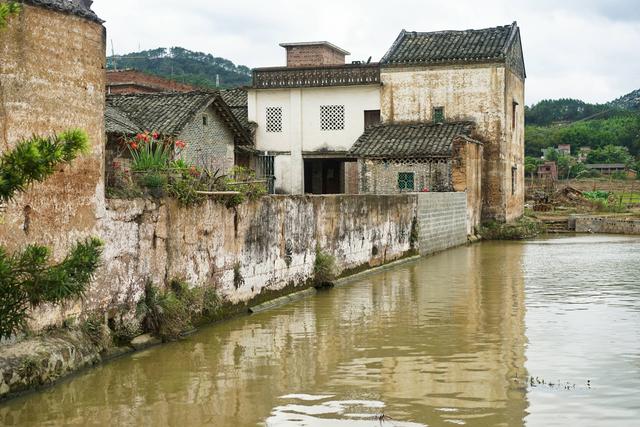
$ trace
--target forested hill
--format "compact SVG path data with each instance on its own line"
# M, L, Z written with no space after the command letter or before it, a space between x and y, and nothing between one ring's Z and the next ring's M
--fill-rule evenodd
M607 104L590 104L579 100L571 99L545 100L526 108L526 119L525 148L527 156L540 157L542 148L555 147L560 144L570 144L574 153L580 147L600 148L610 145L626 147L631 155L640 156L640 89Z
M247 66L237 65L227 59L200 52L193 52L177 46L169 49L161 48L139 52L135 52L120 56L111 56L107 58L107 69L126 69L130 68L172 79L181 82L207 88L216 88L216 75L220 80L220 87L227 88L251 84L251 71Z

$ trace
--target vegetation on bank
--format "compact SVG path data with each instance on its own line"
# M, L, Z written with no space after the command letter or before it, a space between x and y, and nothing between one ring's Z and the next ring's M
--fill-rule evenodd
M512 223L489 222L485 223L476 230L479 235L486 240L521 240L536 237L546 232L544 224L526 216Z
M200 52L195 52L179 47L173 47L169 49L160 48L138 52L134 52L120 56L111 56L107 58L107 69L126 69L130 68L167 78L179 82L205 88L217 88L217 76L221 88L229 88L250 85L252 76L251 71L248 67L235 64L227 59Z
M96 238L91 238L76 244L62 262L55 264L51 262L51 249L41 245L29 245L24 249L11 253L0 245L0 338L8 338L25 329L29 310L47 304L55 304L81 297L98 266L102 251L102 242ZM54 173L58 166L72 162L79 154L88 151L88 136L80 130L70 130L51 137L35 137L21 141L14 148L0 155L0 202L8 202L15 198L17 194L26 191L31 184L43 181Z
M314 264L314 282L315 286L328 286L336 279L337 273L336 260L334 256L324 251L317 247L316 250L316 256Z

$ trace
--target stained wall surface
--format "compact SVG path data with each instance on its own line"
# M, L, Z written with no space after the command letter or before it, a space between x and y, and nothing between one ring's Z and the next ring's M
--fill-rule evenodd
M20 140L35 135L50 135L71 128L78 128L88 132L92 150L69 165L60 167L54 175L41 184L34 185L1 210L0 217L0 243L10 250L35 242L52 246L56 258L62 257L76 240L94 233L97 221L104 215L104 187L103 183L105 79L105 29L101 24L80 17L24 4L20 14L10 18L8 26L1 31L0 43L0 153L10 150Z

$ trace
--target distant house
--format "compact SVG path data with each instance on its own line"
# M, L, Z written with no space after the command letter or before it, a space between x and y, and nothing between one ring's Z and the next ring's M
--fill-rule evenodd
M557 181L558 179L558 170L556 162L546 162L543 164L538 166L537 174L538 178L542 180L546 180Z
M174 92L188 92L198 90L194 86L182 83L136 70L130 69L123 70L107 70L106 94L124 94L147 93Z
M181 157L195 165L226 173L235 165L254 166L254 148L251 128L246 118L246 92L236 90L227 92L201 92L115 95L108 95L105 116L105 121L108 140L107 147L107 162L122 154L122 146L119 141L144 131L155 131L165 137L186 141L187 147L181 152ZM225 99L234 105L229 106Z
M625 164L586 164L585 167L590 170L595 171L603 175L610 175L614 173L625 173L629 170Z
M571 145L569 144L560 144L559 146L558 144L557 150L560 155L564 155L569 156L571 155Z

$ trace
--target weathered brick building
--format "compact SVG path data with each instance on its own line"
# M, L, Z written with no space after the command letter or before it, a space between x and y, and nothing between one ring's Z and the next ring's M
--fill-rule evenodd
M0 152L11 149L19 140L34 135L50 135L73 127L86 131L89 136L91 150L71 164L60 168L56 174L42 183L34 185L6 206L0 216L0 242L11 250L35 242L52 246L55 258L63 257L75 240L95 233L96 222L104 213L103 180L105 81L105 30L101 21L90 8L91 1L24 0L19 15L10 17L6 28L1 30L0 39Z
M126 154L118 143L121 138L126 138L143 131L154 131L163 136L185 141L188 145L181 153L181 157L195 165L226 173L236 164L251 166L254 151L251 130L246 118L246 93L240 89L231 91L213 92L201 92L115 95L107 95L107 109L105 113L106 131L109 138L107 164L119 155ZM241 106L244 97L245 108Z
M178 82L172 80L131 69L124 70L107 70L107 77L106 90L107 94L124 94L147 93L172 92L188 92L198 90L194 86Z
M431 123L445 121L470 121L475 123L475 136L484 143L482 173L482 218L506 221L516 219L524 213L524 83L526 76L518 24L475 30L422 33L402 31L381 62L381 116L384 123Z

